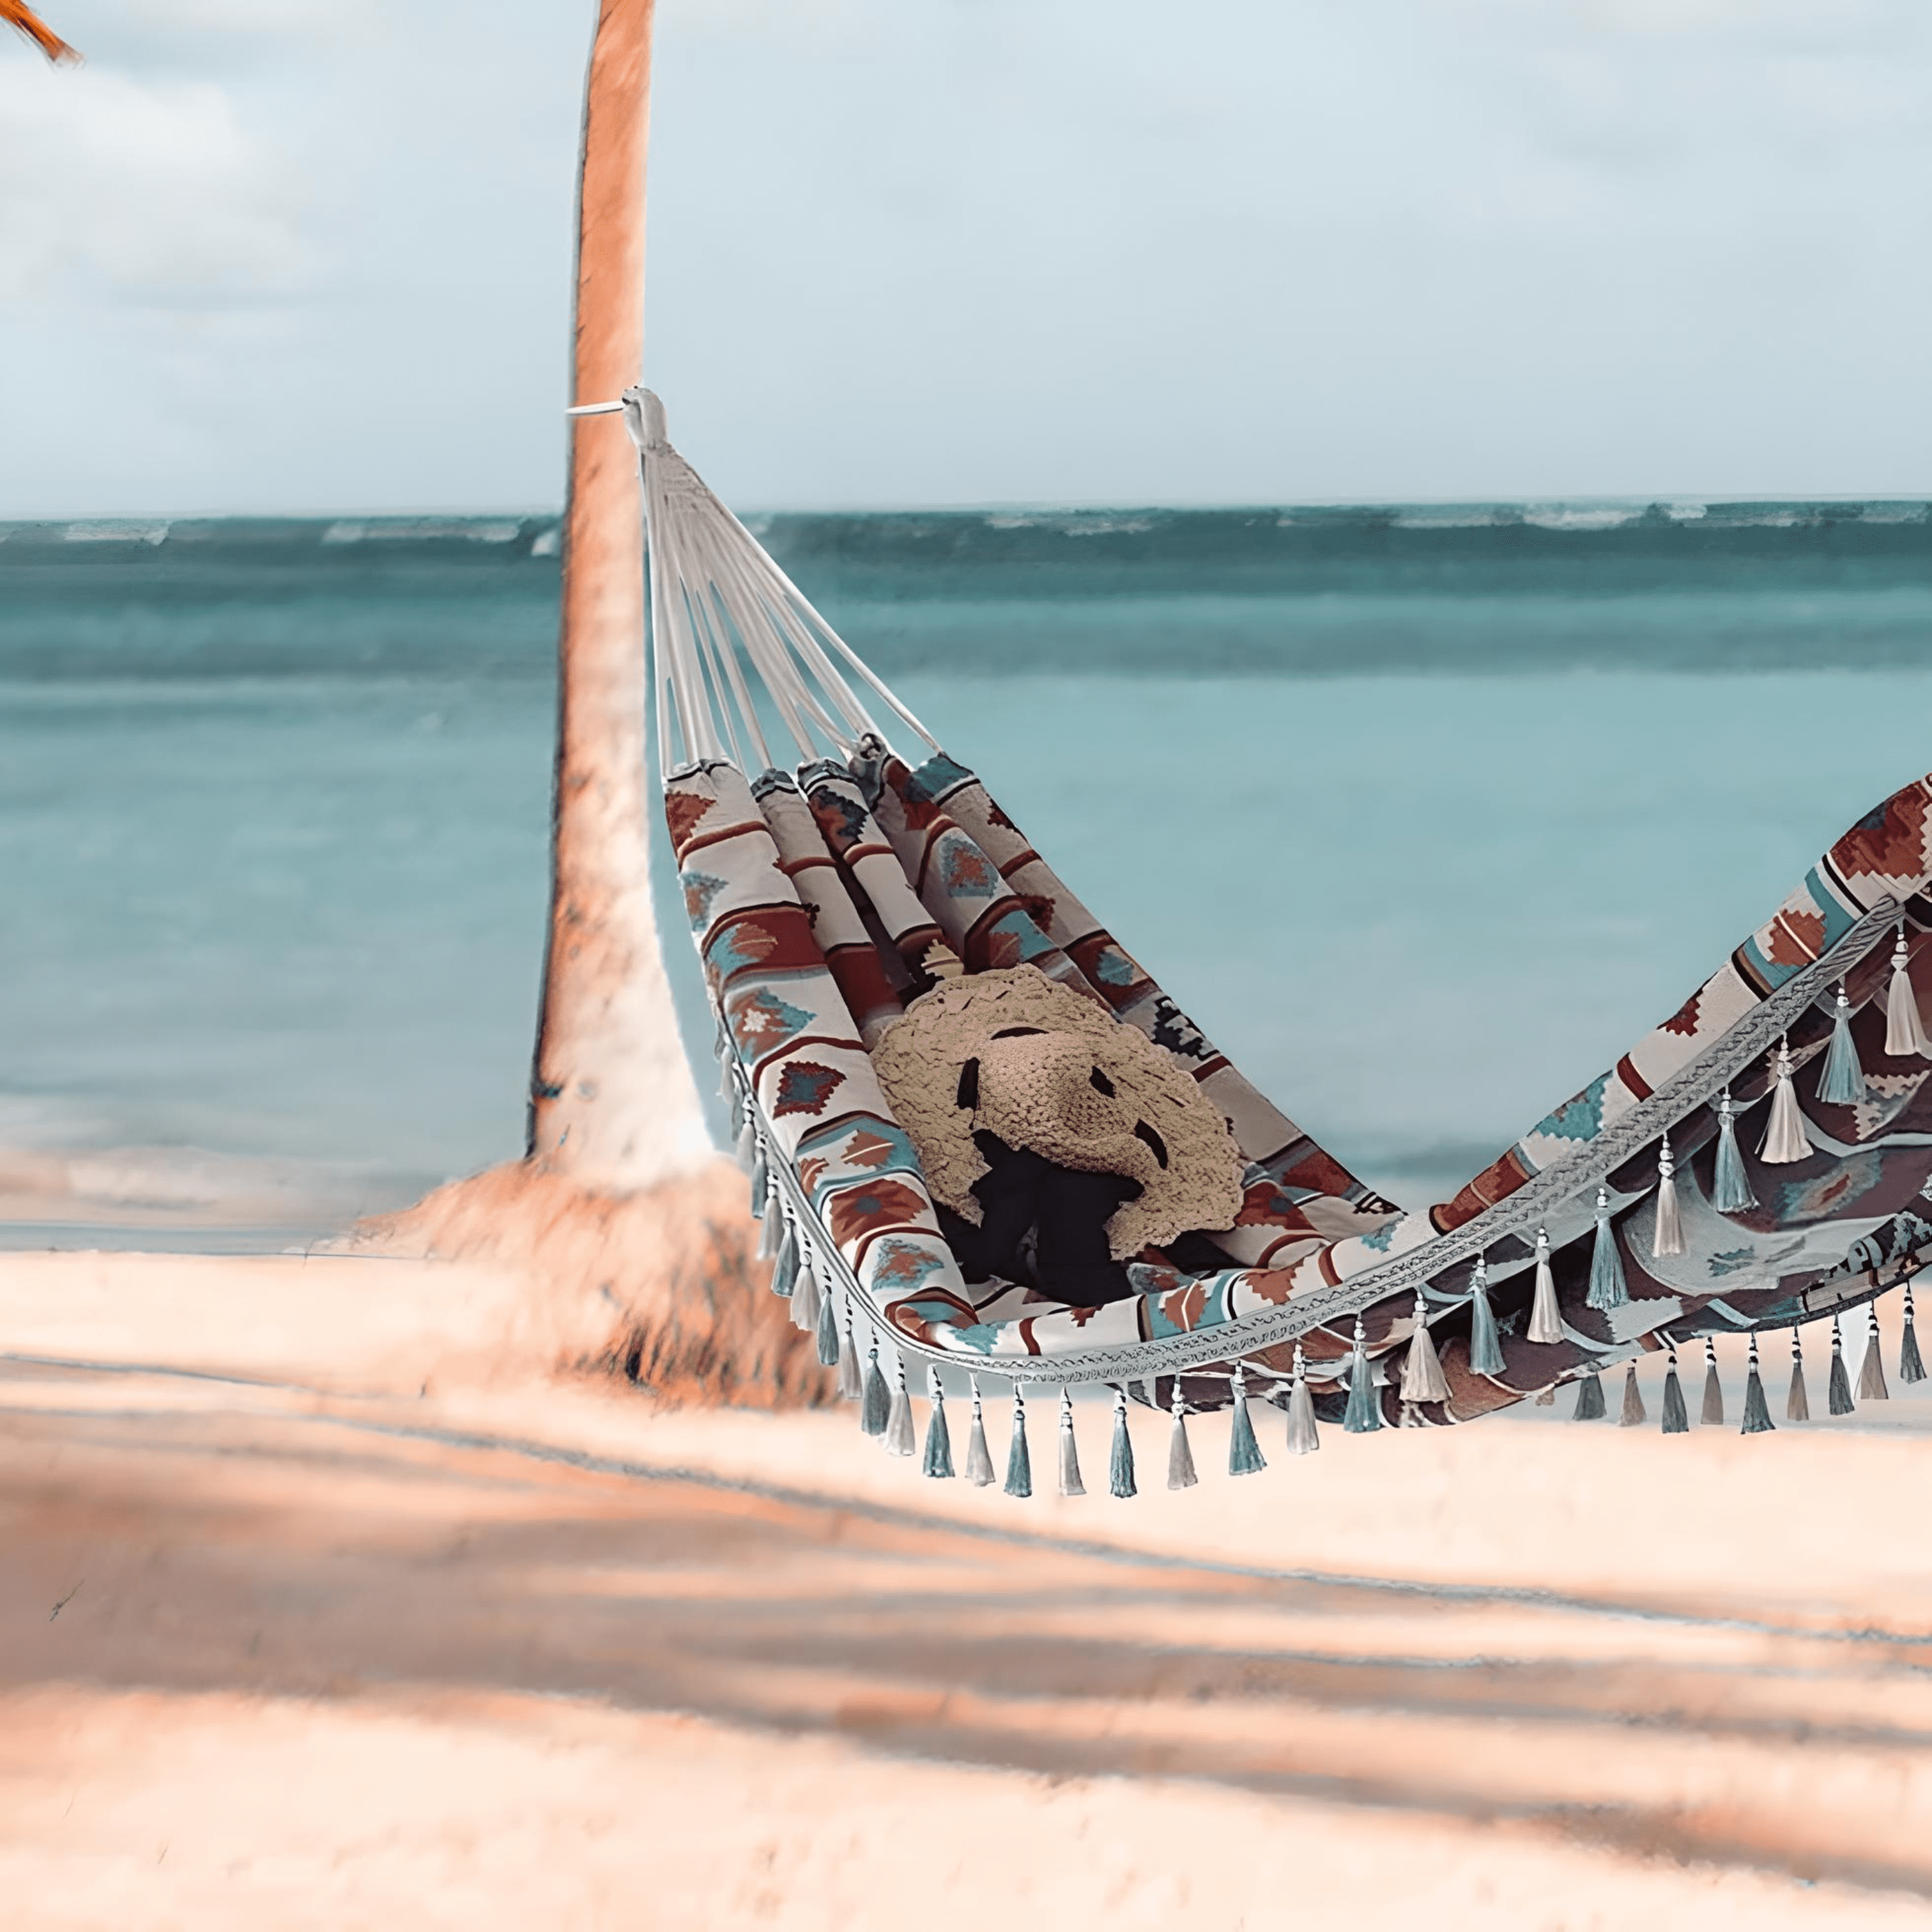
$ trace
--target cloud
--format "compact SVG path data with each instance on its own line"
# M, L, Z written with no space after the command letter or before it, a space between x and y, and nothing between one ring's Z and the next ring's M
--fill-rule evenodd
M204 310L287 300L315 288L320 264L299 220L299 195L282 160L244 128L227 90L212 81L148 80L104 70L52 74L20 62L0 64L0 175L10 185L0 202L0 295Z

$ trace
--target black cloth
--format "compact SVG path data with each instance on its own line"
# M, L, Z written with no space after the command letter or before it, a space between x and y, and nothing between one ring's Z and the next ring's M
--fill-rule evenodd
M1106 1224L1120 1204L1141 1195L1141 1184L1126 1177L1065 1168L1030 1150L1012 1148L983 1129L973 1137L989 1169L972 1190L983 1211L978 1227L942 1204L938 1210L941 1229L969 1282L998 1278L1029 1286L1053 1300L1076 1306L1094 1307L1130 1297L1133 1292L1124 1267L1112 1258Z

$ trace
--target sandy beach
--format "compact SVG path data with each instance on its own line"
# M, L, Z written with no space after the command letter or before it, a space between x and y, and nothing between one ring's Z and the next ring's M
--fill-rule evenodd
M10 1256L0 1278L1 1888L26 1926L890 1926L1285 1925L1320 1910L1359 1925L1903 1927L1928 1909L1932 1552L1914 1527L1924 1450L1898 1400L1881 1426L1662 1436L1525 1420L1352 1440L1329 1431L1320 1455L1231 1482L1220 1426L1197 1420L1198 1490L1025 1502L924 1480L857 1435L849 1414L663 1411L620 1382L530 1370L593 1346L606 1314L488 1266L352 1255L252 1258L47 1253ZM1162 1466L1163 1419L1136 1418L1143 1479ZM1084 1427L1090 1479L1104 1441L1097 1412Z

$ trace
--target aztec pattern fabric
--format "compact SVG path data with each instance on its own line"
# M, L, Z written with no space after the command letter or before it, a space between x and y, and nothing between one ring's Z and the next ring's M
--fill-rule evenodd
M872 742L847 767L826 760L752 785L717 761L673 776L666 802L686 900L712 994L765 1120L872 1309L903 1340L994 1370L1062 1360L1082 1379L1144 1378L1166 1401L1160 1357L1184 1352L1188 1405L1202 1407L1239 1360L1266 1394L1285 1393L1294 1348L1264 1336L1276 1313L1333 1304L1343 1318L1293 1324L1312 1378L1406 1348L1428 1324L1445 1394L1418 1405L1422 1420L1469 1418L1669 1334L1778 1326L1881 1292L1932 1252L1932 1058L1886 1052L1894 937L1910 997L1932 1004L1932 780L1905 788L1838 841L1789 900L1670 1018L1442 1205L1406 1215L1371 1195L1252 1088L1055 877L968 771L940 755L914 771ZM1139 1296L1096 1309L1064 1309L1009 1285L968 1289L944 1246L911 1143L892 1116L865 1050L906 1000L940 978L1024 962L1095 1000L1176 1057L1228 1118L1250 1165L1240 1226L1216 1238L1234 1266L1201 1276L1148 1250L1132 1270ZM1768 1115L1790 1104L1803 1120L1801 1157L1769 1163L1756 1154ZM1750 1205L1719 1210L1720 1164L1741 1159ZM1828 1076L1842 1024L1860 1074L1850 1098ZM1841 1023L1819 1004L1842 981ZM1668 1168L1672 1202L1666 1240L1659 1181ZM1533 1282L1554 1310L1532 1310ZM1226 1359L1202 1363L1220 1335Z
M883 982L856 971L850 957L836 973L813 928L823 919L836 958L860 926L852 901L841 896L837 878L801 856L796 790L775 774L760 782L760 799L734 766L719 761L676 775L666 790L666 812L687 912L712 999L731 1052L776 1143L772 1151L797 1175L813 1210L860 1284L879 1306L922 1294L938 1318L976 1318L939 1226L910 1141L891 1115L842 988L855 985L868 1002L880 1000ZM810 879L812 910L793 881ZM784 826L790 855L774 833L773 820Z

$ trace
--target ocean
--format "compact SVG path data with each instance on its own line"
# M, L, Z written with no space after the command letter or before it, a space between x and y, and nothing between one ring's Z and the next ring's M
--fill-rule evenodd
M1444 1195L1677 1005L1854 816L1932 764L1932 507L1923 502L1670 503L772 514L749 520L798 582L1224 1049L1346 1162L1405 1204ZM0 880L9 914L0 962L0 1244L293 1245L519 1150L542 937L559 556L554 517L77 522L0 526ZM680 921L665 908L671 967L694 1030L698 984Z

